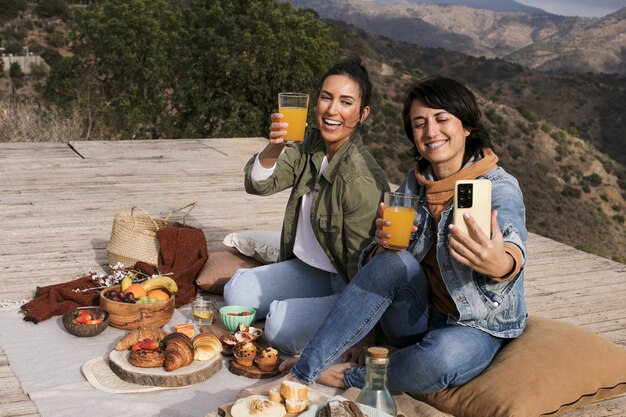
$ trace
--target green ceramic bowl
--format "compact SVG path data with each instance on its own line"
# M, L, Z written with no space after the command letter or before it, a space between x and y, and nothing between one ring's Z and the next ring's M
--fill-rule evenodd
M256 311L253 307L239 306L225 306L219 310L221 322L227 330L231 333L238 331L241 323L244 326L250 326L255 321Z

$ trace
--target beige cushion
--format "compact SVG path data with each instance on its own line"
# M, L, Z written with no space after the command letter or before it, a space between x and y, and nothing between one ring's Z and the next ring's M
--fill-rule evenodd
M274 231L242 231L228 234L223 241L224 245L235 248L241 253L254 259L264 264L277 262L279 256L280 242L280 232Z
M555 320L531 316L524 334L509 343L496 357L491 365L480 375L465 385L424 396L416 396L437 408L458 417L517 417L556 416L594 401L626 393L626 350L619 346L577 326Z
M236 271L240 268L254 268L262 264L253 259L241 254L236 248L224 247L210 250L208 259L196 278L196 283L201 290L217 294L223 294L223 290L224 286Z

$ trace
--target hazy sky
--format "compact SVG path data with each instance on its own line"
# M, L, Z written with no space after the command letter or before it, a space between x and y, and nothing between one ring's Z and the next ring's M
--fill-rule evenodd
M540 8L550 13L566 16L599 17L604 16L620 9L626 6L626 0L515 0L519 3Z

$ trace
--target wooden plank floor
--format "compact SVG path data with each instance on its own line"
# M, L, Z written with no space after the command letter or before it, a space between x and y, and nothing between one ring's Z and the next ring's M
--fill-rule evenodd
M135 205L160 218L192 201L198 203L187 218L187 224L203 228L209 247L217 247L228 232L242 230L279 230L288 191L266 198L247 195L243 188L243 166L250 156L264 146L265 138L231 138L225 139L96 142L50 143L0 143L0 302L30 299L36 286L66 281L90 270L105 271L107 263L106 245L110 236L113 215L119 211L127 212ZM526 293L530 313L574 323L624 347L626 340L626 265L588 254L532 233L529 242L530 261L527 270ZM35 406L23 392L0 346L0 416L39 416ZM571 411L567 416L592 417L626 416L626 395Z

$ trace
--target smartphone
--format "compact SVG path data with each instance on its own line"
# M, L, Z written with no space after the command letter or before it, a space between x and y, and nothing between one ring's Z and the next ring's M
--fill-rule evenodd
M468 231L467 225L463 217L464 213L469 213L476 221L487 237L491 238L491 181L486 179L478 179L476 180L460 180L455 182L454 191L454 197L453 220L454 225L476 240L472 233Z

